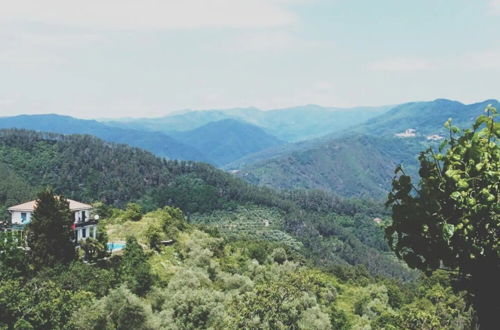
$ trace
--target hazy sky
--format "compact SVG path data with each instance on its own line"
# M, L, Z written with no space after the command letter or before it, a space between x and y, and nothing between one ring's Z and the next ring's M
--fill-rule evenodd
M440 98L450 98L469 103L490 98L500 98L500 0L165 0L0 0L0 116L27 113L57 113L83 117L160 116L176 110L256 106L267 109L314 103L327 106L379 105Z

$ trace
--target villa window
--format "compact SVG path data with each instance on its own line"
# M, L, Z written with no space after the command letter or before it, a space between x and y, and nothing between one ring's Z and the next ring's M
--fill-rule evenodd
M81 211L82 216L81 220L82 218L82 222L85 222L86 220L86 211Z
M83 228L82 231L82 238L86 238L86 228Z
M21 212L21 217L22 223L25 223L27 220L27 213L23 212L22 214Z

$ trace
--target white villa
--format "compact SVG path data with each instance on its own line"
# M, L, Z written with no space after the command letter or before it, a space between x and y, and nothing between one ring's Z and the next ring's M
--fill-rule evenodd
M73 228L75 232L75 240L78 241L88 238L96 238L97 232L97 216L95 219L91 218L92 206L87 204L68 199L70 209L74 215L74 223ZM15 226L24 226L31 222L32 215L36 207L37 200L32 201L10 207L8 210L11 214L11 223Z
M394 136L402 138L407 138L416 137L416 133L417 133L416 129L415 129L409 128L411 129L407 129L403 132L394 134Z

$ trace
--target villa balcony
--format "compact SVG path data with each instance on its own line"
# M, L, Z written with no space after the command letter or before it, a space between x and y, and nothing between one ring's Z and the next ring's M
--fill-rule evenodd
M86 219L88 220L77 222L75 222L75 228L83 227L91 225L97 225L98 221L94 219Z

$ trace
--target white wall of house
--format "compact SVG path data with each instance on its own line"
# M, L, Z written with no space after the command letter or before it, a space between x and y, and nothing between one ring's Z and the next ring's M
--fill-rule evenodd
M11 220L13 224L26 224L30 222L32 217L32 212L30 211L24 211L26 212L18 211L15 211L11 212ZM79 223L85 221L90 221L90 210L78 210L80 211L75 211L75 223Z
M97 226L95 225L88 225L90 226L79 227L75 229L76 231L76 236L77 242L88 238L92 238L96 239L97 235Z
M89 221L90 219L90 210L78 210L80 211L75 211L75 223L83 222L85 221Z
M26 224L30 222L31 221L32 213L33 212L29 212L15 211L16 212L12 212L12 216L11 218L12 224Z
M97 238L97 225L94 224L75 228L75 234L77 242L83 240L87 238ZM30 223L32 219L33 212L27 211L11 211L11 218L12 224L20 225L24 225ZM75 224L80 223L84 221L91 221L91 216L90 209L86 210L81 210L75 211Z

